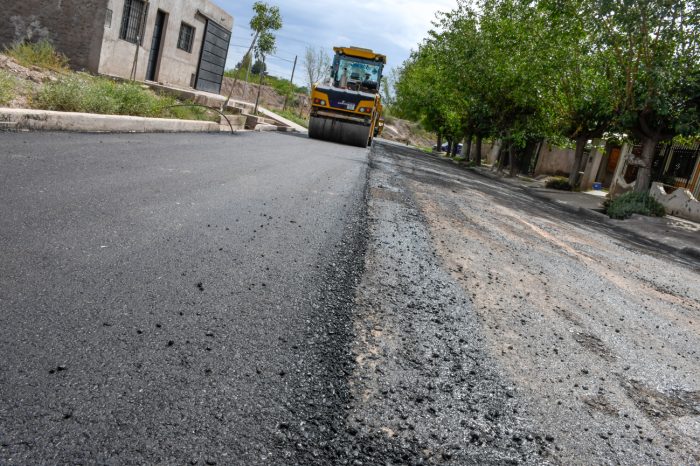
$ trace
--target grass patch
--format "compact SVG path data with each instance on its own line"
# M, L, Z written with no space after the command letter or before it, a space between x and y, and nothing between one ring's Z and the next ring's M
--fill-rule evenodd
M0 105L5 105L9 103L15 96L16 89L17 83L14 77L9 73L3 70L0 70Z
M51 70L64 72L68 70L68 59L62 54L56 51L52 44L48 40L43 40L35 43L17 43L6 49L5 54L13 58L21 65L26 67L30 67L34 66Z
M604 204L605 213L611 218L616 219L626 219L635 214L650 216L662 217L666 215L665 207L647 193L629 192L612 201L606 200Z
M290 110L274 110L274 114L275 113L293 122L308 129L309 123L308 119L300 117L294 112Z
M567 178L561 177L554 177L548 179L545 184L545 188L551 189L567 191L572 191L573 189Z
M83 73L76 73L61 78L54 82L48 83L35 93L31 102L34 108L59 111L169 118L218 121L218 115L214 112L201 107L189 106L173 106L181 104L178 100L168 96L161 96L138 84L125 82L116 82L106 78L96 77Z

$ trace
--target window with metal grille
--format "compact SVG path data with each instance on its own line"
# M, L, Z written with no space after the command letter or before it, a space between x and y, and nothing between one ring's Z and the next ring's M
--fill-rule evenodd
M193 43L195 28L191 26L186 23L182 22L181 25L177 46L178 48L187 52L191 53Z
M138 43L142 36L142 26L144 22L146 13L145 2L142 0L125 0L120 32L120 38L133 43Z
M683 147L685 148L674 148L670 165L667 174L677 178L689 179L692 175L694 169L698 158L698 152L696 149Z

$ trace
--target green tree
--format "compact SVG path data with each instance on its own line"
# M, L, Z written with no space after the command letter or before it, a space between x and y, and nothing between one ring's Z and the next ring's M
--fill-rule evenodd
M252 40L248 50L244 56L249 56L255 51L256 58L261 58L264 63L264 55L271 53L275 50L275 38L271 31L276 31L282 28L282 18L279 8L257 0L253 5L254 16L251 19L249 25L252 32ZM222 107L222 112L226 107L230 99L238 79L236 78L232 86L229 94Z
M631 162L638 167L635 191L642 192L648 190L651 180L651 166L657 145L678 135L698 134L700 126L698 111L698 76L700 69L700 4L697 0L663 1L633 0L593 0L597 39L610 50L622 82L622 104L619 118L620 126L634 138L642 143L642 154Z
M542 46L550 62L555 65L548 68L547 84L546 88L551 94L555 123L554 132L572 140L575 144L575 153L574 162L569 178L569 183L574 187L578 182L578 175L583 165L583 156L588 140L601 137L612 127L619 112L621 83L610 50L600 46L591 32L595 15L592 14L588 0L543 0L538 6L549 25L545 33Z
M256 62L252 65L251 72L255 75L259 77L260 73L264 73L268 70L267 69L266 63L265 65L262 60L259 59L255 61Z

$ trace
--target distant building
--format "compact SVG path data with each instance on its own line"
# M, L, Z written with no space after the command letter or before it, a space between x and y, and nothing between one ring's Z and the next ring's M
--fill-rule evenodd
M0 17L0 45L8 46L15 41L27 38L34 40L45 37L51 40L59 51L65 54L73 67L95 73L142 81L153 81L218 93L220 89L233 25L233 17L208 0L9 0L9 5L3 2L3 13Z

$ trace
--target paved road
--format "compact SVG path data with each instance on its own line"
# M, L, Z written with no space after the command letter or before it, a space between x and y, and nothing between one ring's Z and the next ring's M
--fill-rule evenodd
M262 463L270 455L278 461L291 454L278 436L280 424L304 417L304 406L315 379L327 371L314 339L328 316L318 316L318 304L326 287L350 273L342 257L351 239L345 226L361 224L368 151L278 134L212 135L105 135L0 133L0 430L0 464L78 463L179 464L191 461L245 464Z
M690 464L700 462L699 421L700 276L695 263L665 253L646 241L528 196L524 191L473 174L415 150L376 143L372 152L288 135L252 134L229 136L0 134L0 462L12 464L60 463L115 464L508 464L643 463Z

